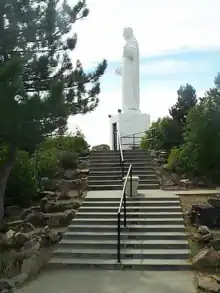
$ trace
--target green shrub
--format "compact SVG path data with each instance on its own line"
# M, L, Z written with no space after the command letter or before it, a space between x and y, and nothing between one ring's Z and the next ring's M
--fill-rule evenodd
M53 178L55 175L58 169L58 153L57 149L53 147L54 148L45 149L41 148L35 155L34 160L36 160L36 163L38 171L38 177L44 177Z
M166 170L167 169L174 172L179 173L181 173L182 162L181 159L181 148L176 148L176 147L172 149L168 158L168 162L166 166Z
M61 152L60 152L58 161L59 165L59 167L60 167L66 170L69 169L75 169L77 166L77 155L75 153L67 151L63 151Z
M35 171L34 166L31 161L27 152L21 151L17 154L17 158L13 168L11 172L7 183L5 195L5 205L19 205L23 207L28 206L29 203L36 197L37 193L37 184L35 176Z

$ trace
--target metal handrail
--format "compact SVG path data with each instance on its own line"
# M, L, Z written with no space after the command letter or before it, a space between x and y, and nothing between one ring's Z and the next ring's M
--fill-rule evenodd
M125 138L135 135L145 133L149 131L155 130L156 128L157 127L154 127L150 128L147 130L143 132L132 133L121 137L121 138Z
M123 136L120 138L126 138L131 137L135 135L144 133L146 132L136 132L138 133L134 133Z
M129 145L127 146L132 146L133 150L134 149L138 146L140 146L140 141L138 140L140 140L145 136L139 136L137 135L148 133L146 132L151 132L155 130L156 128L154 127L144 132L132 133L134 134L125 135L121 137L121 145L125 146ZM123 143L123 139L127 139L128 138L132 138L132 143Z
M124 227L128 226L127 225L127 217L126 198L126 187L129 176L130 178L130 198L132 195L132 164L130 164L126 177L124 182L123 187L121 198L117 214L117 259L119 264L121 261L121 215L122 203L124 206Z
M122 178L124 178L124 160L122 147L120 134L118 130L117 133L118 143L120 154L120 164L122 172Z

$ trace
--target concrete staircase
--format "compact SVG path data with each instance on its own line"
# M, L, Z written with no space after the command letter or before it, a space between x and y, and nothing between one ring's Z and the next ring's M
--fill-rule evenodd
M188 243L186 239L185 230L180 204L178 196L170 196L164 195L163 191L159 191L160 195L148 191L143 195L133 198L127 198L127 228L123 228L123 213L121 217L122 221L121 244L121 263L117 263L117 212L121 195L121 191L89 191L88 195L68 229L58 247L54 252L51 260L49 266L53 268L59 268L68 267L74 269L103 269L160 270L187 270L191 267L188 261L189 256Z
M120 155L119 151L96 151L91 154L90 163L89 190L122 190L123 185L121 168L120 165ZM139 189L159 189L159 182L157 177L154 171L152 159L148 153L148 152L141 150L126 150L122 152L124 156L125 177L129 166L132 162L133 168L133 175L139 176Z

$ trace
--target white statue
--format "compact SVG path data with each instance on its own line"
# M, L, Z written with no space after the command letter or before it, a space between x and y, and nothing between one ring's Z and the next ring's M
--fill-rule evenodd
M140 102L139 89L139 50L137 41L133 34L132 28L125 28L123 36L126 42L124 46L123 53L123 64L122 68L116 70L116 74L122 76L122 109L124 113L128 112L139 111Z

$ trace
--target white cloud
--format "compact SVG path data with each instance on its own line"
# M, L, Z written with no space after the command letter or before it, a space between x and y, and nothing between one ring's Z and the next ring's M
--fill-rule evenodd
M92 113L70 117L69 122L69 129L74 131L77 126L82 130L88 140L89 144L94 145L98 144L105 143L109 144L110 128L109 120L108 116L109 114L113 115L117 113L117 109L121 108L121 95L119 90L118 92L104 93L100 94L100 103L97 109ZM176 100L176 92L168 89L169 88L160 88L158 89L151 88L147 89L141 89L141 108L143 113L153 113L151 116L151 120L154 120L160 117L168 114L168 108L174 104Z
M123 41L122 36L122 30L124 26L132 26L140 46L140 52L142 57L159 54L165 52L186 49L220 48L220 38L218 37L220 29L220 19L219 15L220 7L220 0L180 0L176 1L170 0L156 0L152 1L140 0L102 0L86 0L91 13L85 20L77 22L74 28L78 34L79 38L78 44L73 56L79 58L88 64L92 64L104 58L111 60L120 60ZM73 0L68 1L73 2Z
M192 73L192 71L195 72L200 72L206 70L205 66L204 65L204 61L203 63L195 61L191 62L174 60L172 59L167 59L165 60L152 62L148 62L140 65L140 71L142 74L157 75L174 74L178 73L178 74L187 72L187 71Z

